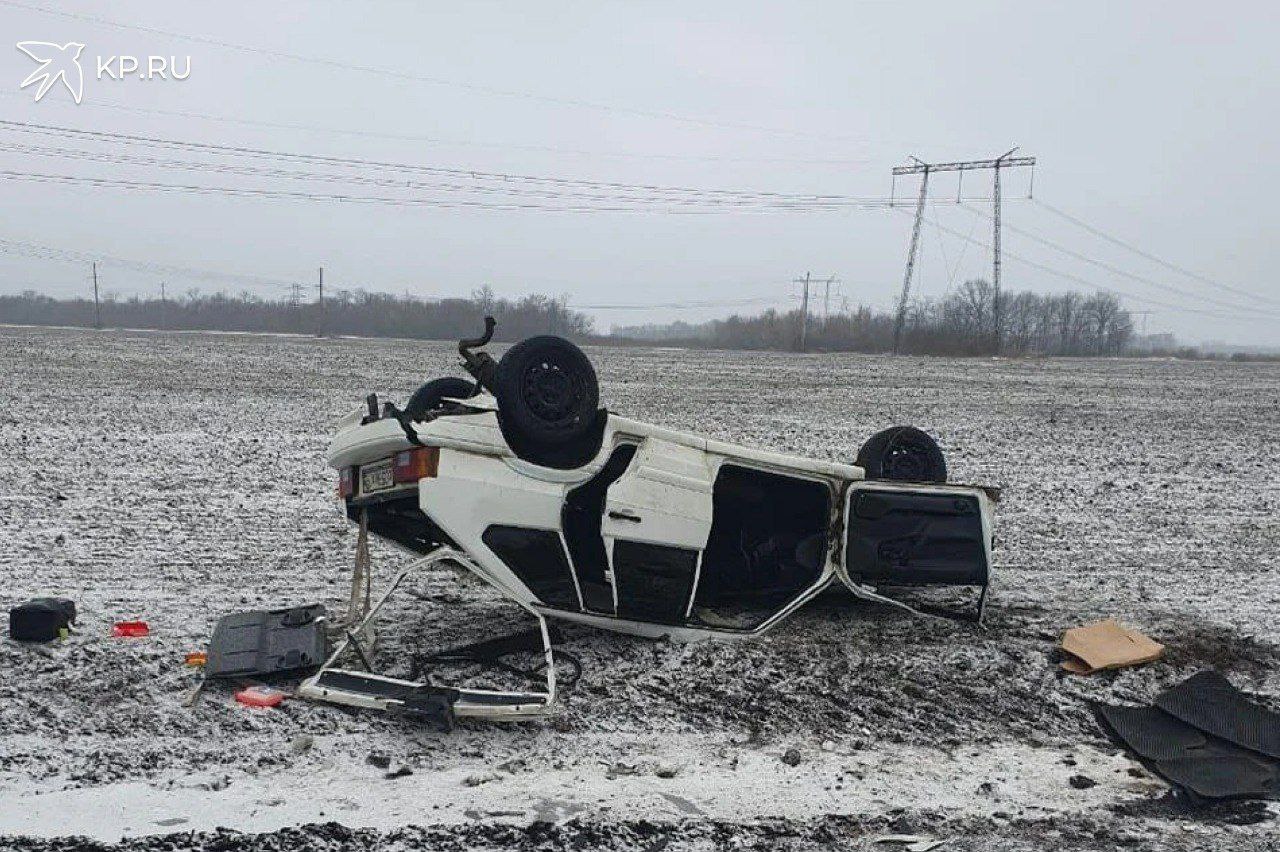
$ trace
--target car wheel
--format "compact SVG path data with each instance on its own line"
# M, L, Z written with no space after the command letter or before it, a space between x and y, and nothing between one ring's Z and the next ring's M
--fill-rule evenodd
M595 435L600 420L598 382L594 369L584 353L573 343L557 336L540 336L527 339L511 347L499 361L495 379L499 424L508 443L523 459L540 463L539 458L578 457L576 449Z
M896 426L878 432L865 442L858 453L856 464L865 469L867 479L915 482L945 482L947 478L947 469L943 453L935 440L922 430L909 426Z
M442 377L427 382L418 388L409 399L404 409L404 413L411 422L418 422L429 412L439 407L445 398L464 399L473 397L477 392L475 383L461 378L453 377Z

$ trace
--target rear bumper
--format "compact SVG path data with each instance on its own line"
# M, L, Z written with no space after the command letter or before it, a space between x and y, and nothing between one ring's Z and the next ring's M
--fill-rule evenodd
M304 681L298 688L298 695L307 699L424 717L444 728L452 727L454 717L473 717L512 721L542 716L552 712L557 692L555 667L549 630L544 617L532 607L519 604L537 619L544 660L545 692L505 691L457 688L426 682L416 682L382 676L370 671L337 668L336 663L351 649L362 662L366 656L359 637L369 635L369 629L388 600L411 574L423 571L442 563L451 563L480 573L466 554L448 547L437 547L425 557L414 561L399 572L386 591L357 624L349 625L346 635L316 674Z
M408 438L401 424L393 418L384 418L379 420L345 429L337 433L332 440L328 450L327 463L335 469L365 464L387 458L402 450L409 449L415 446Z

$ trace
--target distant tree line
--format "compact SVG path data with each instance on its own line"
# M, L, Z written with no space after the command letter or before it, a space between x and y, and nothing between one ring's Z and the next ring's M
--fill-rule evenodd
M1133 333L1133 322L1116 297L1106 293L1042 295L1030 292L1003 293L997 310L993 287L985 280L969 280L942 299L917 301L908 307L900 347L901 352L937 355L981 355L995 351L998 320L1001 352L1008 354L1085 355L1112 355L1124 351ZM698 325L678 323L667 326L634 326L613 329L612 337L625 340L682 341L690 345L736 349L793 350L799 348L802 319L800 310L781 312L771 309L754 316L735 316ZM893 313L863 306L830 314L826 319L810 316L804 348L814 351L888 352L892 350L896 318Z
M700 323L653 324L615 328L607 335L594 334L591 318L568 307L566 298L535 294L513 299L498 298L487 286L464 298L431 299L358 290L336 290L324 303L266 299L248 292L233 295L192 290L174 299L103 297L100 322L107 327L345 335L449 340L478 335L485 315L498 318L497 340L512 341L539 334L553 334L602 344L661 343L714 348L787 351L800 348L801 311L765 312ZM900 352L936 355L982 355L995 351L997 317L1003 354L1112 355L1132 350L1145 354L1205 358L1197 350L1141 347L1129 314L1111 294L1013 292L1003 294L997 311L992 287L986 280L969 280L943 298L915 301L906 312ZM895 314L865 306L834 311L826 319L810 315L804 347L811 351L889 352L893 346ZM0 323L93 327L96 320L92 298L56 299L29 290L17 295L0 295ZM1260 356L1236 354L1233 360L1253 360Z
M321 305L314 301L300 303L287 300L268 300L248 292L232 295L224 293L204 294L194 290L174 299L132 297L124 300L110 297L101 302L101 323L108 327L345 335L431 339L455 339L475 336L483 330L483 316L492 315L498 320L496 339L511 341L538 334L552 334L581 339L592 333L591 318L567 307L565 299L533 294L515 299L497 298L487 286L466 298L426 299L414 296L339 289ZM29 290L17 295L0 295L0 322L16 324L95 326L95 307L92 299L55 299Z

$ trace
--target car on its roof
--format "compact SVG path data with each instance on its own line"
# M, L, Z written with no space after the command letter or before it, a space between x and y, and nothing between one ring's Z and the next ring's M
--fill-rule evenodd
M600 408L598 379L588 357L568 339L542 335L515 344L497 361L480 349L490 341L495 323L487 317L484 336L458 344L470 380L447 377L425 383L402 409L372 397L338 424L327 459L339 472L340 492L348 516L375 535L426 559L458 564L542 620L549 618L643 636L685 640L746 637L767 631L835 583L857 597L908 606L884 594L887 588L909 586L974 587L979 620L991 574L992 518L996 489L948 483L945 460L935 440L917 428L894 425L869 438L851 464L803 458L728 443L631 419ZM485 697L471 715L518 716L543 711L553 696L543 695L532 708L526 694L512 713ZM324 671L303 686L316 696L369 706L388 706L386 700L354 700L334 688L319 696ZM466 714L468 697L462 694L454 709ZM548 647L548 676L554 676Z

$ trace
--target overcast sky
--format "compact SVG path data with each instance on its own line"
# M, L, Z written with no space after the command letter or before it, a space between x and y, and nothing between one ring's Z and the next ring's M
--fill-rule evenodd
M1274 200L1280 193L1274 156L1280 125L1280 14L1273 3L787 3L233 3L22 3L168 33L22 9L0 0L0 28L11 41L84 42L82 104L59 84L38 102L18 85L38 65L14 47L0 49L0 119L275 150L544 176L689 187L875 197L890 195L890 169L914 155L933 162L995 156L1016 145L1038 159L1031 202L1027 170L1006 172L1004 287L1043 292L1106 288L1123 294L1154 331L1173 331L1183 338L1280 345L1280 285ZM794 307L797 275L836 276L850 302L889 306L900 286L912 219L903 209L673 215L654 209L627 213L469 210L135 191L1 179L0 238L89 254L309 284L323 263L327 286L460 295L487 283L499 294L568 293L571 305L639 305L760 299ZM0 131L0 170L162 182L385 195L375 187L316 187L272 178L185 172L136 163L91 162L13 151L17 143L152 157L185 154ZM934 175L917 292L936 297L967 277L990 276L989 241L989 201L956 205L955 175ZM86 264L0 252L0 291L86 292ZM188 80L97 79L95 59L121 55L191 58ZM103 265L103 286L123 296L170 287L239 290L247 285ZM714 306L591 311L599 325L723 316L729 308ZM1055 209L1203 278L1164 268L1058 217ZM1017 228L1135 276L1129 277L1049 248L1011 230ZM990 171L966 175L965 195L990 197ZM899 180L897 196L910 199L919 184ZM259 283L262 295L285 296L284 287Z

